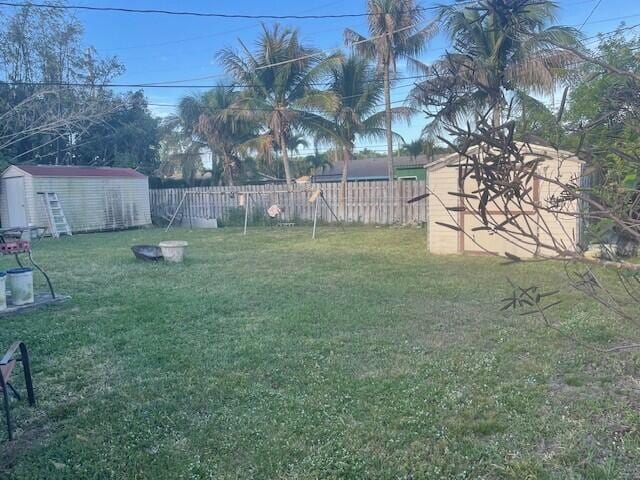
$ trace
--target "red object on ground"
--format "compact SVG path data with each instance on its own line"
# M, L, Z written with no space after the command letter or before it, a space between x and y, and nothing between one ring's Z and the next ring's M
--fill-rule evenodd
M30 246L30 242L25 240L18 240L14 241L0 243L0 254L5 255L20 253L27 253L31 250Z

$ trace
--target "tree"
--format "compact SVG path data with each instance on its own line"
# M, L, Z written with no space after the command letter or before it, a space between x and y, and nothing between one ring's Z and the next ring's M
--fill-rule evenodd
M518 104L514 109L515 123L515 134L517 139L527 141L559 147L563 146L558 142L562 135L561 128L556 117L550 108L541 101L529 96L522 96L519 100Z
M83 27L76 18L62 10L54 8L39 8L26 4L14 13L3 17L0 26L0 64L2 68L0 99L4 136L10 141L3 143L1 155L5 162L23 162L68 163L74 161L72 156L81 135L88 142L88 130L99 130L97 123L108 122L107 118L121 108L126 109L127 98L116 97L102 86L123 71L123 65L114 57L100 59L94 49L82 46ZM71 87L66 83L82 85Z
M68 132L74 132L74 136L86 132L90 127L103 122L105 117L114 112L95 102L73 103L62 115L57 107L61 93L59 90L43 90L30 94L21 91L18 98L14 87L0 83L0 163L4 168L8 165L36 160L40 163L45 163L60 152L50 148L57 140L71 141Z
M408 153L410 157L414 160L421 154L425 153L425 148L427 148L427 143L420 139L418 139L410 143L404 145L403 149Z
M633 79L620 74L610 74L597 65L585 62L580 70L578 79L573 83L568 100L568 106L564 119L570 129L578 129L580 125L589 126L588 143L585 147L596 147L603 148L609 146L617 140L624 142L627 147L634 146L638 149L640 140L636 128L640 114L635 104L624 97L632 93ZM594 55L616 68L640 74L640 59L637 54L640 44L640 36L625 38L623 31L602 39ZM612 114L619 111L618 115Z
M261 124L262 128L262 146L270 148L275 145L281 155L287 184L293 183L287 148L289 138L294 137L296 131L311 133L320 131L329 132L333 126L319 112L331 111L335 106L336 101L334 95L329 92L317 90L316 85L325 78L331 65L337 60L336 56L327 57L315 48L304 45L300 42L298 31L284 28L277 24L270 28L264 27L253 52L240 41L241 51L225 48L218 55L219 60L226 70L245 90L236 103L236 115L244 120Z
M341 181L341 205L343 205L350 162L353 158L356 139L374 139L385 138L386 111L379 109L379 105L384 93L382 76L371 67L369 61L361 57L351 56L332 68L330 76L330 90L338 100L336 106L330 114L336 131L328 137L343 148L343 165ZM411 114L411 110L405 107L391 108L392 117L397 118L408 119Z
M640 103L639 99L640 82L636 77L640 72L640 60L636 54L640 44L640 36L628 38L620 31L601 40L593 56L610 66L609 70L598 64L587 62L582 65L579 78L570 92L567 111L564 117L564 143L578 150L584 158L588 159L593 175L593 187L595 194L614 210L625 209L630 217L640 220L640 195L637 191L640 184ZM628 231L609 221L591 221L590 234L597 239L602 238L610 242L638 246L640 237L635 237ZM628 195L621 196L619 191L626 191Z
M423 28L418 27L424 20L424 12L414 0L368 0L367 7L370 39L350 29L345 30L345 42L363 57L375 60L383 74L385 105L385 122L387 146L388 170L390 194L393 195L393 181L394 176L393 155L393 144L391 96L391 74L397 72L397 60L404 59L412 61L424 50L426 43L437 31L437 23L431 23Z
M187 184L191 184L197 174L203 167L200 151L204 145L200 142L195 140L193 136L185 134L185 129L189 128L190 122L179 115L173 115L164 119L161 124L161 136L159 152L160 165L157 172L164 177L169 177L180 171L182 177ZM212 182L216 185L219 176L215 170L212 170Z
M228 185L234 185L234 174L238 173L242 154L247 150L248 144L257 134L257 125L246 119L246 116L237 116L235 106L239 99L239 93L230 87L221 84L201 95L187 96L181 101L180 108L190 125L185 131L185 135L193 135L206 144L209 148L221 161L222 176Z
M142 91L138 91L120 96L114 96L110 101L113 111L104 117L101 122L93 124L83 132L79 132L75 135L69 145L65 163L110 166L128 167L137 169L147 174L153 173L158 166L158 152L160 136L158 119L154 118L149 111L146 99Z
M530 93L550 93L556 88L559 75L577 58L570 52L557 48L556 43L577 46L579 34L574 28L560 26L548 26L555 18L556 3L550 1L528 0L509 1L501 0L482 0L473 5L449 5L441 7L440 16L453 42L454 53L449 53L431 67L424 67L423 71L430 77L415 87L410 95L413 104L431 112L430 116L435 120L430 127L440 127L442 122L451 124L458 122L465 117L475 117L489 105L491 109L493 125L500 126L503 113L510 100L526 97Z

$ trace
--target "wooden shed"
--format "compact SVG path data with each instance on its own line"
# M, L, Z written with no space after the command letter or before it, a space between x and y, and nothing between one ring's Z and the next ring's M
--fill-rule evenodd
M494 231L474 228L484 226L476 213L468 210L456 211L447 208L464 207L463 200L449 192L462 193L459 176L461 169L455 168L461 161L459 154L453 154L426 166L427 174L427 191L431 194L428 198L428 250L436 254L481 254L496 253L502 255L507 253L522 257L529 257L550 252L538 251L532 252L532 247L512 236L499 234ZM545 225L555 241L562 244L568 251L575 251L581 242L582 226L579 216L575 215L579 207L576 201L562 206L562 213L552 213L547 211L523 212L524 216L538 215L537 222ZM536 158L542 160L537 169L546 178L556 178L561 181L582 181L584 163L573 154L537 145L530 145L531 149L526 151L524 160ZM538 179L533 179L533 200L541 204L545 204L562 195L561 189L550 182ZM465 183L464 194L474 191L477 186ZM456 231L441 224L456 225L464 231ZM539 234L543 241L548 240L549 234ZM474 184L475 180L465 180Z
M55 192L59 199L72 232L101 231L123 229L151 224L148 177L132 169L126 168L37 165L13 165L3 172L0 181L0 221L3 227L26 226L48 226L45 204L39 192Z

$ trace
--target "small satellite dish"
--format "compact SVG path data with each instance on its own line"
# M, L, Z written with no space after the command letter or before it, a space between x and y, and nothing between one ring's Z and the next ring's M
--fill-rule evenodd
M282 213L282 209L276 204L274 204L267 209L267 214L268 214L270 218L274 218L278 217Z

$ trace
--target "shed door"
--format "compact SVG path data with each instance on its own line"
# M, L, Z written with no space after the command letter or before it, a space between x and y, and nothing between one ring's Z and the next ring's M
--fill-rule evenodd
M8 217L6 227L23 227L27 226L27 219L25 203L25 198L24 177L13 177L4 179L4 185L6 193L8 212Z

